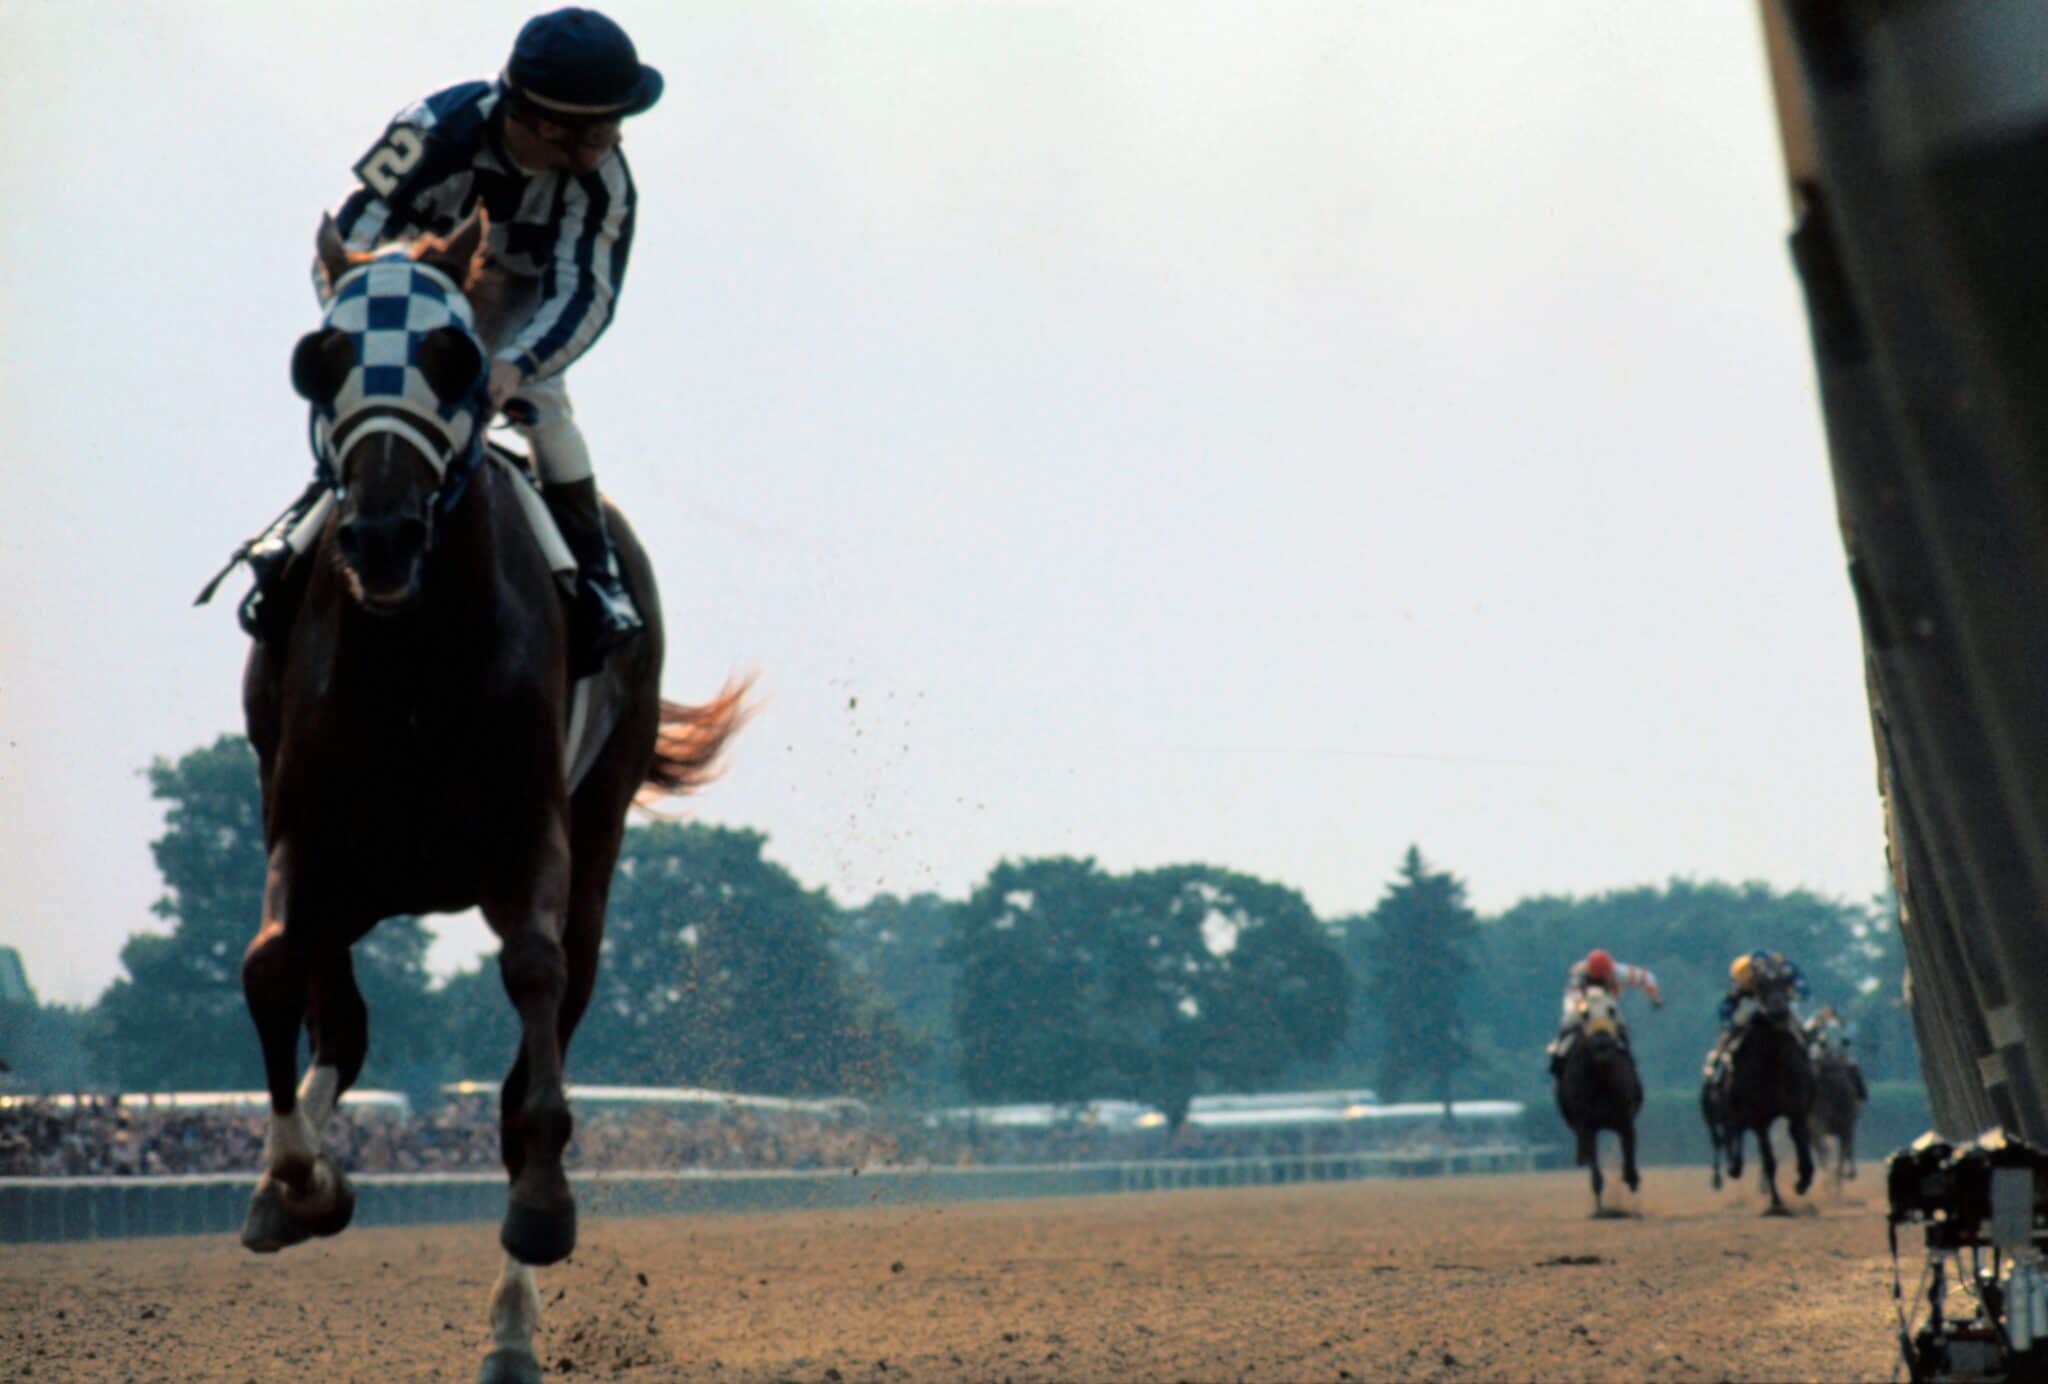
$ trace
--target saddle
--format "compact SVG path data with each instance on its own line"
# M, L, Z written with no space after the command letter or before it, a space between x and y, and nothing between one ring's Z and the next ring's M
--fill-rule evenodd
M565 538L545 503L531 456L492 438L485 438L487 460L507 470L518 481L512 488L540 548L565 595L574 598L577 564Z

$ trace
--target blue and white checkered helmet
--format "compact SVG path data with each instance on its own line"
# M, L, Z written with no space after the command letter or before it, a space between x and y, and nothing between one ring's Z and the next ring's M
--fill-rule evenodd
M474 313L459 287L440 270L410 258L404 249L395 247L350 270L338 280L323 325L346 336L354 346L353 363L332 399L313 404L312 442L317 459L333 481L339 479L346 452L363 439L380 432L400 433L445 475L450 463L468 458L480 436L483 410L481 383L453 402L443 402L419 368L419 346L428 333L453 326L476 340Z

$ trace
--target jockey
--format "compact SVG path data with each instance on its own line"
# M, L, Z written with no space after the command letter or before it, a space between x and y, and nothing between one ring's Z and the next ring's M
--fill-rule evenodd
M1809 1055L1817 1065L1827 1062L1838 1063L1847 1069L1859 1100L1868 1098L1867 1086L1853 1051L1849 1022L1830 1005L1823 1005L1803 1026L1803 1033L1807 1041Z
M1570 1047L1584 1004L1584 991L1589 986L1599 986L1618 997L1621 989L1634 988L1645 991L1654 1007L1661 1007L1661 993L1654 976L1648 969L1617 962L1605 949L1596 949L1569 967L1559 1031L1548 1047L1551 1074L1557 1074Z
M502 409L530 445L548 507L577 562L580 590L571 661L593 670L607 651L639 634L643 624L621 577L589 456L566 391L566 371L595 343L612 320L627 264L635 221L635 191L620 144L622 119L648 111L663 93L661 74L639 61L632 41L615 22L589 9L566 8L533 18L522 28L498 80L468 82L441 90L400 112L353 170L358 181L334 215L346 248L359 253L406 234L446 234L480 204L488 216L486 270L496 287L475 303L479 334L491 356L486 388L491 409ZM290 559L290 516L255 542L247 556L258 585L242 608L242 623L259 640L272 630L260 607ZM313 284L324 305L334 290L317 260Z
M1787 988L1796 1000L1810 999L1810 989L1798 966L1779 953L1759 950L1735 958L1730 967L1730 984L1718 1010L1719 1032L1707 1058L1706 1071L1709 1077L1719 1070L1731 1048L1734 1036L1746 1025L1767 989ZM1793 1023L1803 1029L1795 1013Z

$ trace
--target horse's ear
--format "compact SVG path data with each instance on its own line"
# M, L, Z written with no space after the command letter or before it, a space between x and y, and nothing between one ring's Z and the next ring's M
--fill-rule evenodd
M326 294L331 295L334 286L350 267L347 249L337 224L331 215L323 215L320 227L316 235L316 257L326 280Z
M294 390L311 403L326 404L334 399L355 363L355 346L347 334L336 328L324 328L303 336L294 349L291 365L291 376Z
M475 389L483 364L480 350L474 338L458 327L441 327L426 334L419 340L415 363L420 372L439 399L446 405L462 401Z
M481 203L445 237L429 244L419 257L420 261L444 273L466 293L481 274L489 223L488 214Z

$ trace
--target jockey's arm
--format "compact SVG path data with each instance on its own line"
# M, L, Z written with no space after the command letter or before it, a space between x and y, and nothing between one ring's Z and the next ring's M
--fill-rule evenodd
M1635 988L1643 990L1648 996L1654 1006L1661 1006L1661 992L1653 973L1647 968L1617 963L1616 968L1616 979L1620 988Z
M462 201L470 180L457 175L467 170L468 156L463 145L442 142L437 114L479 84L438 93L406 108L393 118L376 141L353 166L357 182L333 214L346 251L368 253L381 244L425 232L450 229L469 211ZM324 306L332 292L316 256L312 274L316 294Z
M355 187L332 215L346 251L365 254L390 241L457 224L467 211L453 195L458 189L453 183L445 182L421 188L396 187L399 202L387 199L365 183ZM314 289L323 306L331 296L331 287L327 282L325 272L316 254L312 270ZM386 144L381 143L359 168L366 166ZM387 131L386 143L394 137ZM392 132L403 128L394 124Z
M565 181L555 243L543 278L540 302L521 330L498 353L498 359L515 363L526 379L545 378L567 368L600 337L611 321L627 264L634 220L635 192L622 159L615 155L604 160L595 172Z

